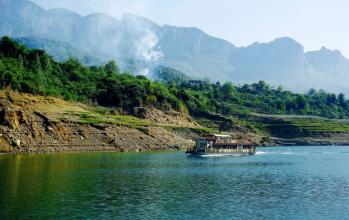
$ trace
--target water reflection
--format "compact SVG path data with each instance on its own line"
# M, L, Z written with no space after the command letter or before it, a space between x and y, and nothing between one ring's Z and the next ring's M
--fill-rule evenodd
M141 219L207 219L256 218L260 219L281 218L289 218L346 217L349 206L349 174L345 168L349 165L349 155L340 153L348 150L337 148L331 151L319 148L263 149L267 153L249 157L197 158L187 157L182 153L160 153L124 154L108 153L20 156L0 156L0 219L13 218L31 218L36 219L59 218L65 219L76 218L109 218L128 219L132 218ZM294 152L299 156L282 154L282 152Z

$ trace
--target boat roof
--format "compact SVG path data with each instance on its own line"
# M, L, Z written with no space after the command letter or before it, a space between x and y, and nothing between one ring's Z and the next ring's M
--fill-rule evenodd
M231 139L232 137L231 135L217 134L209 134L211 135L207 135L203 137L197 138L197 140L209 140L217 138L224 138L229 139L227 138Z
M213 136L223 138L231 138L232 136L231 135L219 134L213 134Z

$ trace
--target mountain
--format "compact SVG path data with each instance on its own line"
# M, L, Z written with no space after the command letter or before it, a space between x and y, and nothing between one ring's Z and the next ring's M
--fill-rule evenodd
M0 3L0 34L3 35L19 36L19 37L28 35L28 33L32 32L31 35L40 35L41 33L40 28L45 20L45 16L46 14L45 10L33 3L29 1L25 0L2 0Z
M335 76L339 76L344 73L348 73L349 71L349 60L342 55L340 51L336 50L331 50L324 47L322 47L321 50L317 51L310 51L305 54L306 59L317 72L328 73L331 75Z
M284 79L292 75L304 72L306 68L306 64L303 46L289 38L280 38L268 43L255 43L252 45L247 47L243 47L236 50L231 58L230 62L235 68L233 78L240 81L248 81L256 79L256 72L261 79L268 78L279 80Z
M233 44L223 40L209 36L197 28L184 28L165 25L159 34L159 44L164 55L164 65L179 69L180 70L195 77L205 77L213 79L213 77L222 80L229 80L234 68L229 61L229 59L236 48Z
M70 45L70 44L57 41L43 38L39 37L23 37L21 38L17 38L16 40L17 42L25 45L32 49L37 48L35 49L40 49L44 50L54 58L55 60L60 61L68 60L70 58L78 59L80 62L84 64L89 66L96 65L100 65L104 63L103 61L93 56Z
M17 38L21 38L31 36L71 45L79 51L83 51L87 54L91 54L101 60L115 59L119 61L121 68L134 70L139 74L149 75L154 66L162 65L182 71L194 78L205 78L224 81L231 80L238 84L254 82L264 80L274 85L282 85L289 90L305 92L310 88L324 89L334 92L344 92L349 95L349 89L346 85L349 81L349 61L338 51L334 51L324 48L318 51L305 52L303 46L291 38L283 37L267 43L255 43L246 47L238 47L225 40L213 37L194 27L187 28L167 25L161 26L145 18L133 15L127 14L120 20L104 14L99 13L83 16L65 9L55 9L45 10L39 6L27 0L0 0L0 36L7 35ZM52 48L51 54L54 54L54 47L48 46ZM42 43L40 48L47 49Z

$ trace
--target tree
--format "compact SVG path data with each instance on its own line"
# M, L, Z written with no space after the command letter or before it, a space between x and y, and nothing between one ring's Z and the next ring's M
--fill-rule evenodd
M302 110L307 109L308 105L307 107L308 103L307 104L306 100L304 95L298 95L296 99L296 103L298 110Z
M256 85L255 83L256 91L259 92L263 92L271 90L270 84L269 86L265 81L260 80L262 81L259 81Z
M309 90L307 94L307 95L313 97L314 95L315 97L317 93L315 89L314 90L313 88Z
M282 93L284 90L285 89L281 86L278 86L277 89L277 93Z
M115 61L109 61L105 66L105 70L107 74L119 73L119 68Z
M347 107L347 103L345 97L346 96L342 93L341 92L338 96L338 100L339 104L341 107L346 109Z
M334 94L327 94L327 105L332 105L336 103L337 101L337 96Z
M225 82L227 83L224 83L222 87L223 99L226 101L230 99L235 95L236 91L236 89L234 85L230 82Z

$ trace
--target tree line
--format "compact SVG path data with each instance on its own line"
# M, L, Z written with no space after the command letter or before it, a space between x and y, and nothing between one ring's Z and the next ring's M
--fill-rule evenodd
M4 88L8 87L17 91L41 95L60 97L69 100L114 107L118 107L122 108L126 111L131 111L134 107L150 105L161 109L172 108L179 110L181 102L169 92L166 85L149 80L142 76L135 76L127 72L121 72L116 63L112 61L102 66L93 66L89 67L83 66L77 59L70 59L64 62L57 62L44 51L35 49L30 49L17 43L9 37L3 37L0 42L0 87Z
M274 88L262 81L249 85L237 86L230 82L222 83L212 83L207 80L192 80L184 74L173 69L161 66L155 69L156 80L150 80L143 76L136 76L128 72L122 72L113 60L104 65L87 67L83 65L76 59L70 59L64 62L57 62L43 50L31 49L17 43L9 37L2 37L0 43L0 88L10 88L17 91L41 95L60 97L68 100L119 108L131 113L135 107L154 107L165 110L170 109L181 111L187 111L193 115L203 115L207 113L214 113L226 115L232 115L250 112L256 112L270 114L285 114L314 115L332 118L349 118L349 103L343 94L336 95L322 90L317 91L312 89L306 94L298 94L283 90L282 87Z

